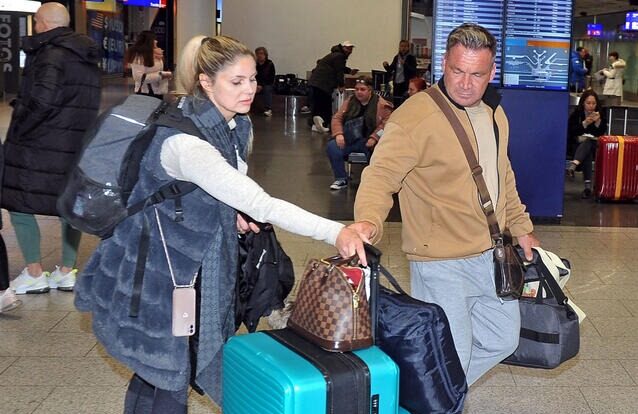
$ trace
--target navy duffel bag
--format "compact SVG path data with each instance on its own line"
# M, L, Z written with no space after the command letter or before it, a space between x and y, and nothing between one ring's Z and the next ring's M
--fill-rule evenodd
M456 350L447 318L442 308L438 305L417 300L406 293L394 278L372 255L368 254L368 262L371 268L371 294L378 299L371 301L372 321L377 346L393 359L400 369L400 388L399 397L400 405L414 414L437 413L461 413L468 388L465 375ZM379 285L378 281L379 269L397 292L391 290ZM371 248L365 246L369 253Z

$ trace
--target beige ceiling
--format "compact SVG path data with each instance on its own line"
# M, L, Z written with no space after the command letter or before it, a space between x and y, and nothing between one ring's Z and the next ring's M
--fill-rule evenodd
M629 0L574 0L574 17L581 16L581 12L586 12L589 16L601 14L634 10L638 11L638 6L632 6L629 4Z

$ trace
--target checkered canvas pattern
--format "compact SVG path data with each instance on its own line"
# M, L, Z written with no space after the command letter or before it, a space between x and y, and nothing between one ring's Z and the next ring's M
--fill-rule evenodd
M301 328L311 335L330 342L348 342L372 336L371 335L369 307L365 292L365 285L361 285L359 296L358 307L354 308L352 288L341 271L336 267L314 259L309 262L300 285L290 320L292 328L297 330ZM357 332L354 331L356 318Z

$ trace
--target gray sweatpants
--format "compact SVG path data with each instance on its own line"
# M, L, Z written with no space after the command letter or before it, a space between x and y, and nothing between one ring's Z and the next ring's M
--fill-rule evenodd
M424 262L410 261L412 296L423 301L435 303L442 307L449 321L454 342L469 385L473 383L489 370L512 353L518 346L520 326L520 317L518 301L502 301L496 296L493 278L493 266L492 249L479 256L470 258Z

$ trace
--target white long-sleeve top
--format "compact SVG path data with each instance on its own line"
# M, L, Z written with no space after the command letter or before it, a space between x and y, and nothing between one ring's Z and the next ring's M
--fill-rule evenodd
M142 57L137 57L130 65L132 76L135 82L135 91L141 90L142 93L149 93L149 84L155 94L164 94L168 93L168 79L162 79L161 72L163 68L163 59L154 59L154 66L150 67L144 66ZM143 85L142 82L142 76L146 74Z
M239 170L230 165L215 147L200 138L190 135L181 133L166 139L162 146L160 156L161 164L168 175L176 179L193 182L213 197L260 222L269 222L287 231L334 245L338 234L345 225L318 216L283 200L272 197L250 178L246 176L247 166L238 155Z

